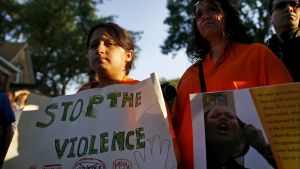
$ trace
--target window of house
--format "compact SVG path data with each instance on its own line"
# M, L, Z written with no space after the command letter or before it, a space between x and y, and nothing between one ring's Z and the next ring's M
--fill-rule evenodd
M17 65L17 67L19 70L18 74L17 72L16 81L18 83L22 83L23 81L23 77L24 75L23 70L24 72L24 67L21 65Z

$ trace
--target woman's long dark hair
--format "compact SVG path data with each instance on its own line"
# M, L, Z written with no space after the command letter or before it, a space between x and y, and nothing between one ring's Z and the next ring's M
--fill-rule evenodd
M250 43L252 42L251 38L247 35L247 30L239 16L239 12L235 5L230 1L232 0L207 0L214 4L219 3L223 11L225 16L225 20L224 31L225 37L224 37L227 43L227 48L226 46L225 53L231 45L238 42L241 43ZM209 43L206 39L201 36L197 28L196 21L196 17L193 18L192 27L192 32L191 34L192 36L187 48L186 53L190 62L194 63L202 59L210 52L211 48L210 44ZM196 7L194 8L194 12L195 14ZM199 0L202 1L204 0Z

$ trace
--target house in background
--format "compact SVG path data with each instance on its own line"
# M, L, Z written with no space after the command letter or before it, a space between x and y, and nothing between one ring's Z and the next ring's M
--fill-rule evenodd
M32 88L35 84L35 80L34 75L31 58L28 49L28 44L26 43L18 43L0 42L0 75L3 82L1 84L3 85L0 87L8 87L13 90L15 91L21 89L28 89Z

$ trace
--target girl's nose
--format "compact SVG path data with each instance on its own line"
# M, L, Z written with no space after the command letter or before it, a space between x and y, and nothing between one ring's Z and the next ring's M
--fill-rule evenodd
M203 14L202 19L204 21L208 19L209 19L210 16L208 15L204 15Z
M105 50L106 48L103 41L100 41L98 48L98 53L100 54L101 53L105 53Z

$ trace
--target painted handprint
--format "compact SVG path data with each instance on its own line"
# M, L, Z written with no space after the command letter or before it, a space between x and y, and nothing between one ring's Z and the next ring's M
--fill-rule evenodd
M139 169L154 169L152 168L161 169L173 169L177 168L176 161L173 154L173 150L171 146L170 140L166 140L166 139L162 141L161 140L160 136L156 136L152 138L154 139L149 139L145 141L145 147L143 150L134 152L134 154L135 160Z

